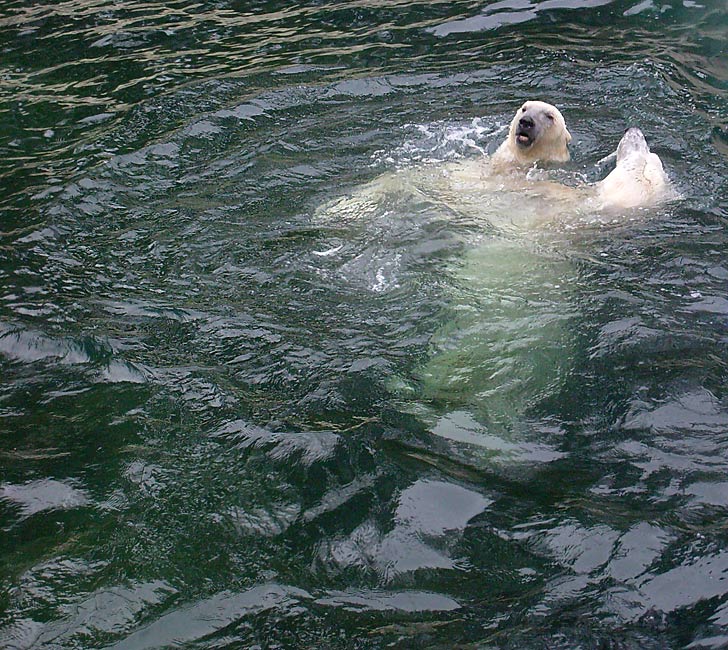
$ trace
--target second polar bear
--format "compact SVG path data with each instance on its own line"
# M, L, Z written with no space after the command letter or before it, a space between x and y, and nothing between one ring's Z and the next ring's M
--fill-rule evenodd
M672 192L660 158L650 150L643 134L639 128L628 128L617 147L615 169L604 179L596 184L598 202L601 207L630 208L651 205L671 196Z

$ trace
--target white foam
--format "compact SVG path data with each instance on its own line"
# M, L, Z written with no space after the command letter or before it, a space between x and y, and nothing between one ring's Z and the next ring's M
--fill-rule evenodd
M371 157L373 166L394 166L398 168L425 163L436 163L459 159L476 153L485 156L488 143L501 134L507 129L507 125L487 121L483 118L477 117L465 124L454 124L450 122L442 121L426 124L406 124L401 128L408 133L404 142L392 150L376 150Z

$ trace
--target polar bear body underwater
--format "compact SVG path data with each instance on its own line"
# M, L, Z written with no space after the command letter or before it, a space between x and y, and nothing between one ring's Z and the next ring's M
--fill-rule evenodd
M571 137L562 114L552 105L539 101L526 101L512 118L506 139L490 157L431 165L383 175L347 196L321 207L317 216L321 222L345 223L370 219L397 220L397 206L428 200L443 210L443 218L462 217L469 223L482 224L482 233L467 245L464 255L450 267L449 305L444 323L431 337L428 361L414 372L410 385L417 400L416 411L430 423L431 430L447 437L450 423L461 420L463 412L483 426L491 442L494 435L511 439L501 449L513 449L511 437L534 407L559 394L574 358L576 315L572 300L578 273L569 253L552 242L551 234L564 225L600 223L589 217L604 214L614 217L614 210L652 205L669 196L669 184L659 158L650 151L639 129L628 129L617 148L615 169L602 181L589 185L568 186L552 181L537 165L555 165L568 161ZM492 456L494 445L482 442Z

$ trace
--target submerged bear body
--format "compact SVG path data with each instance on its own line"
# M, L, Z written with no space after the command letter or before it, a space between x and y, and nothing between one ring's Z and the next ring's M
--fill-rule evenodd
M569 161L569 144L572 138L560 111L545 102L529 101L521 106L510 123L508 134L492 156L423 165L385 174L320 208L315 216L320 224L336 224L339 233L349 223L358 230L374 223L381 234L425 214L466 234L461 256L443 266L447 306L443 310L443 324L431 334L428 359L407 378L399 378L393 384L412 384L406 393L417 398L417 413L428 421L432 431L444 432L457 413L465 411L497 435L510 435L519 430L531 410L559 395L575 354L578 315L573 303L580 284L579 269L573 259L589 254L589 230L634 213L624 211L656 204L672 194L659 157L650 151L639 129L628 129L618 147L614 169L602 182L563 184L552 179L547 168ZM585 251L570 250L576 239Z

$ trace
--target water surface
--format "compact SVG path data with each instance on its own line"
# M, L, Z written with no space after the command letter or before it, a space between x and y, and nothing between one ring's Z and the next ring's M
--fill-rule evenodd
M468 2L115 2L70 0L49 4L8 1L0 5L0 527L0 646L10 648L720 648L728 644L728 409L726 404L728 244L726 10L722 2L510 0L479 5ZM482 251L488 224L426 196L374 205L367 213L322 220L320 209L380 175L493 151L514 109L531 96L559 105L575 138L566 174L596 181L625 127L639 124L683 197L655 210L587 229L563 229L504 258L521 271L505 282ZM498 361L525 381L501 403L476 378L452 391L427 380L433 368L467 372ZM489 340L499 312L515 325L519 344L505 353ZM460 345L478 352L466 358L441 356ZM496 311L500 305L534 304L534 310ZM553 374L530 384L531 368Z

